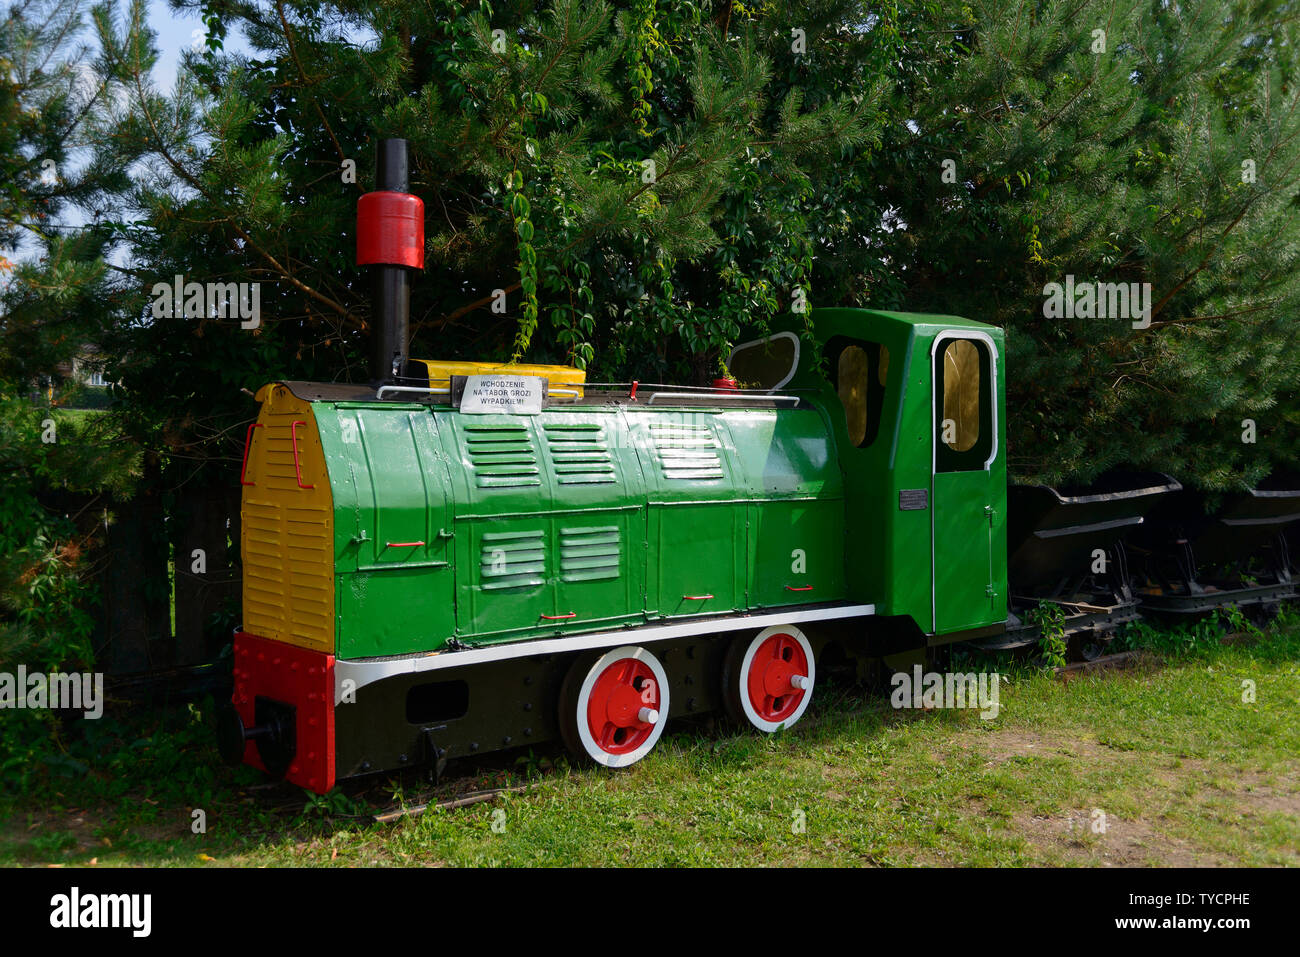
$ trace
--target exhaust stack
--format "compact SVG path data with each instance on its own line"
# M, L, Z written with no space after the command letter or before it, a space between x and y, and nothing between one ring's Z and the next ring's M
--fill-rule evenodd
M370 380L373 387L401 383L408 378L408 360L410 296L413 272L424 267L424 206L422 200L409 193L408 143L406 139L379 140L375 191L363 195L357 203L357 264L372 267L373 309L371 336Z

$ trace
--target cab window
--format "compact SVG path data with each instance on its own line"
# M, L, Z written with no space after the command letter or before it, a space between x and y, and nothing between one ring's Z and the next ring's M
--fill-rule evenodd
M799 356L799 339L793 332L782 332L769 337L740 344L733 349L727 364L728 370L743 388L755 388L774 391L782 387L792 379L797 368Z
M981 470L993 452L992 365L988 344L976 339L955 338L943 341L935 355L935 427L936 470L941 472Z
M889 349L882 344L837 338L828 344L827 357L831 364L830 372L845 415L846 429L850 443L859 448L869 447L878 436L889 371Z

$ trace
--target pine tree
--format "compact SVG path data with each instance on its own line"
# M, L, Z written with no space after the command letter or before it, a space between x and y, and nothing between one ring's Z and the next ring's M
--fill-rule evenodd
M412 142L413 190L427 210L427 264L412 301L413 355L574 362L597 378L709 379L740 329L788 310L798 291L815 304L813 269L818 236L834 231L844 161L865 154L879 131L876 114L892 49L884 29L863 34L840 24L868 22L864 3L824 0L801 11L753 13L722 3L712 12L688 2L613 4L573 0L500 7L437 0L422 7L386 2L334 7L302 2L232 4L222 8L203 51L189 54L175 97L161 97L148 84L149 45L119 35L128 23L141 36L141 4L103 38L109 61L133 96L120 135L147 145L151 169L132 196L133 278L113 373L125 383L141 440L172 450L177 469L233 468L252 407L241 391L277 377L365 380L369 282L353 262L355 201L371 184L376 139L404 136ZM149 315L148 289L179 274L191 280L260 282L262 321L256 330L202 317ZM248 58L225 53L220 38L240 27L258 52ZM358 46L347 31L374 32L378 42Z
M1277 404L1298 390L1295 310L1300 301L1295 208L1300 176L1300 102L1293 62L1295 31L1283 6L1211 2L1186 6L1138 1L1024 4L988 0L957 16L934 8L912 22L911 29L943 38L944 44L905 85L912 126L881 152L895 159L882 184L907 228L882 237L882 246L906 282L896 301L907 308L964 314L1008 329L1012 464L1024 479L1080 482L1118 465L1158 468L1212 489L1253 483L1297 452L1293 403L1290 421ZM1151 283L1149 329L1115 318L1048 317L1044 288L1069 276L1080 282ZM1246 419L1257 420L1259 441L1242 442Z
M47 387L59 384L58 366L75 358L85 345L98 342L117 317L106 257L113 233L100 219L127 185L132 152L106 134L111 125L113 79L76 38L87 20L82 0L21 0L9 7L0 24L0 471L5 477L0 486L0 664L22 661L35 668L89 666L93 661L89 607L94 595L88 557L104 520L104 507L131 486L139 451L122 442L112 415L72 417L49 405Z

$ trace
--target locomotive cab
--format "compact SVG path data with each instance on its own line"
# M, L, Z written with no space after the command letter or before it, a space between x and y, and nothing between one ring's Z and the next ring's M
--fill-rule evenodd
M853 309L817 309L810 336L789 318L767 336L743 343L733 350L729 369L744 384L808 395L824 410L845 484L845 570L848 599L873 601L879 616L901 620L930 646L1001 632L1006 623L1006 496L1003 330L962 318Z

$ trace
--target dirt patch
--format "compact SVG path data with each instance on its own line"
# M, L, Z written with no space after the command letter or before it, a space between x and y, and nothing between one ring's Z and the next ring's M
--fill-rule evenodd
M1073 759L1085 771L1130 768L1139 760L1146 774L1139 797L1140 811L1131 819L1102 809L1078 808L1052 815L1033 814L1028 810L1012 811L1014 830L1034 847L1062 857L1067 862L1106 866L1217 866L1241 863L1225 853L1186 838L1179 823L1165 816L1173 807L1192 812L1225 799L1243 819L1276 813L1300 820L1300 763L1289 764L1266 773L1201 759L1124 751L1084 738L1008 729L979 735L972 743L985 755L984 767L993 769L1021 757Z
M1242 808L1244 814L1277 813L1300 819L1300 769L1294 768L1283 774L1267 775L1249 772L1234 775L1238 787L1230 789L1215 787L1215 790L1229 794Z
M1036 816L1018 815L1014 818L1018 831L1029 842L1039 848L1054 850L1073 862L1105 866L1157 866L1180 867L1210 866L1232 862L1203 853L1182 840L1157 830L1143 819L1124 819L1097 809L1076 809L1057 816Z
M72 861L113 853L117 850L115 838L118 834L135 842L163 844L184 839L190 835L190 811L185 808L167 808L151 820L119 824L117 814L107 808L72 808L55 812L48 811L12 818L0 826L0 842L22 857L48 861ZM115 837L104 836L105 831L113 833Z
M1031 756L1045 757L1056 756L1079 757L1095 757L1112 752L1096 742L1075 738L1047 736L1030 731L1004 730L980 735L977 740L980 747L988 756L987 765L996 765L1016 757Z

